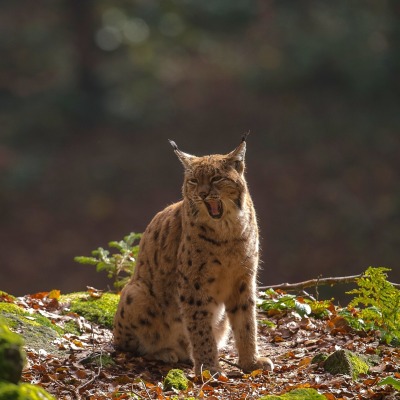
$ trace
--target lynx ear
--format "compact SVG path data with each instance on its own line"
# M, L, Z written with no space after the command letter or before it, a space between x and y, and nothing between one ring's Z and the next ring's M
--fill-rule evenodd
M191 164L191 162L195 157L187 153L185 153L179 150L178 147L174 141L170 140L169 141L170 143L174 150L174 151L178 158L180 160L184 167L186 169L190 168Z
M243 134L242 140L239 146L234 150L228 154L227 154L226 158L228 162L229 163L241 174L243 173L245 164L244 161L245 161L246 143L246 139L249 133L250 132Z

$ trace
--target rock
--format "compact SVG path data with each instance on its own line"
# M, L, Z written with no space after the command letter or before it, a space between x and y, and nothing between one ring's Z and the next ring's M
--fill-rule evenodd
M25 360L25 356L23 350L22 351L23 342L22 338L18 335L10 331L3 321L0 321L0 380L7 381L13 383L17 383L20 379Z
M0 400L57 400L47 392L41 387L26 383L16 384L5 382L0 382Z
M66 356L66 351L60 351L58 345L54 344L54 340L59 338L60 334L64 333L62 329L56 325L52 323L50 319L43 316L37 313L31 314L27 312L16 304L0 302L0 316L4 321L5 325L14 330L18 330L24 340L26 347L31 348L37 351L43 349L50 353L60 357Z
M309 388L301 388L299 389L295 389L289 392L285 393L281 395L267 395L260 398L259 400L326 400L326 397L319 393L315 389Z
M15 333L11 332L4 322L0 320L0 400L54 400L56 399L40 387L26 383L17 384L20 379L25 360L25 354L23 350L23 339Z
M360 356L350 351L346 350L338 350L333 353L327 358L323 364L324 369L334 375L337 374L343 374L350 375L354 381L356 380L360 374L366 374L369 370L369 366L367 362Z
M170 390L174 389L181 390L186 390L188 387L188 383L189 381L182 370L178 369L173 369L168 372L168 373L164 380L163 384L164 390Z

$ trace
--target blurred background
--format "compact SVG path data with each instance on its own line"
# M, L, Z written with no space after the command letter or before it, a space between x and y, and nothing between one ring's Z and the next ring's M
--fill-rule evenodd
M263 260L260 282L264 284L300 281L321 276L339 276L360 273L370 265L392 267L389 279L400 282L400 111L400 2L394 0L340 1L238 0L60 0L2 0L0 18L0 289L19 295L56 288L65 292L82 290L88 285L104 288L111 285L105 276L95 272L94 267L77 265L72 259L133 232L142 232L155 213L181 197L182 168L166 139L174 139L182 150L198 155L229 152L239 144L242 133L248 131L247 177L259 217L262 240Z

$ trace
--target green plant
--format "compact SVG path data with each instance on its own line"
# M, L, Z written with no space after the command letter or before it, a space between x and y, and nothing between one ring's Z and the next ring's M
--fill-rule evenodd
M302 316L309 315L313 315L317 317L321 317L328 314L334 307L331 300L317 301L278 291L274 291L273 289L268 289L265 293L266 298L260 302L259 307L270 315L282 312L293 311Z
M398 343L400 339L400 291L387 280L387 273L390 269L381 267L375 268L369 267L361 278L357 279L358 288L352 290L346 293L356 295L353 300L349 303L347 310L347 317L350 323L355 323L358 327L362 327L366 330L375 329L380 331L382 335L382 339L387 343Z
M400 380L395 378L391 376L388 376L376 384L379 385L389 385L393 386L396 391L400 391Z
M109 278L113 280L114 287L118 290L122 289L129 280L134 271L136 263L136 259L139 251L139 247L138 242L142 234L132 233L124 237L122 241L113 241L109 242L108 247L117 249L119 252L111 254L110 251L100 247L96 250L92 251L92 257L80 256L74 258L75 261L81 264L92 265L96 266L97 272L106 271Z
M302 316L310 314L311 310L310 306L303 301L299 301L299 300L296 296L285 293L279 293L269 288L265 293L268 297L267 299L263 300L259 306L270 314L273 314L277 312L291 311L295 311Z

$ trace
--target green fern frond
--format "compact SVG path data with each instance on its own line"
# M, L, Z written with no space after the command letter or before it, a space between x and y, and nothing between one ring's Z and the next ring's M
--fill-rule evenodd
M393 339L400 340L400 291L391 284L387 279L387 273L390 269L382 267L375 268L369 267L365 272L362 277L357 280L358 288L346 293L355 295L354 299L349 303L349 307L360 307L359 317L365 322L366 326L370 326L381 331L384 338L389 344Z

